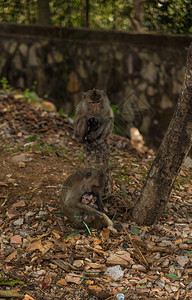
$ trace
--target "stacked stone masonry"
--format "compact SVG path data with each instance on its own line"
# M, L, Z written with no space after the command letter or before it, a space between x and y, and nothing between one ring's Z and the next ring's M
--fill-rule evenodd
M36 80L37 84L37 93L42 97L47 95L49 100L54 102L58 108L63 108L64 112L74 114L74 108L81 99L82 92L93 88L104 89L107 93L112 104L118 104L124 99L133 99L131 104L138 120L134 120L130 117L129 123L139 122L137 125L144 135L156 136L157 142L161 139L166 130L181 89L184 76L187 48L192 40L190 36L147 33L141 34L112 31L101 31L73 28L36 26L0 23L0 78L6 77L11 85L16 88L31 88ZM128 116L132 112L128 110ZM125 106L122 113L126 111Z

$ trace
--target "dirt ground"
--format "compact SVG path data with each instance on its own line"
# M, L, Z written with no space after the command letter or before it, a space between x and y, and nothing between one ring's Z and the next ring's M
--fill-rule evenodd
M192 299L192 215L191 211L192 201L192 180L191 169L182 167L170 199L167 210L159 223L150 227L144 226L138 226L130 220L128 210L134 202L142 187L154 157L150 151L139 152L131 146L128 140L114 135L110 140L111 158L111 165L114 188L113 196L105 202L108 209L108 215L116 222L120 222L124 225L115 233L106 228L101 230L91 230L91 235L85 230L74 229L62 215L60 208L60 193L62 184L66 178L70 174L78 167L83 167L83 152L81 146L74 140L71 123L63 117L37 109L28 104L4 95L1 99L0 104L0 217L1 242L0 255L0 298L25 299L117 299L117 293L123 293L126 299ZM112 269L113 274L109 275L111 266L118 269Z

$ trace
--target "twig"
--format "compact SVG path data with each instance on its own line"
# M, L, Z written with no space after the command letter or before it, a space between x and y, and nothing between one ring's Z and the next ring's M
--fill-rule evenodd
M16 298L20 298L23 299L24 295L18 293L10 290L4 290L6 291L0 290L0 297L8 298L12 298L12 297Z
M84 247L99 254L101 254L106 256L110 255L108 253L98 249L92 247L88 245L83 245L83 247Z
M149 265L147 261L143 255L141 251L137 245L133 242L131 237L127 230L121 222L121 225L123 228L131 243L133 247L140 256L143 263L148 267Z

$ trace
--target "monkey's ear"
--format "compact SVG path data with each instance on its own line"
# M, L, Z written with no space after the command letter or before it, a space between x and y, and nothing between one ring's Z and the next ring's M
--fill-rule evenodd
M106 90L104 89L105 90L101 90L101 93L106 94Z
M82 94L82 98L85 99L86 97L86 93L84 91Z

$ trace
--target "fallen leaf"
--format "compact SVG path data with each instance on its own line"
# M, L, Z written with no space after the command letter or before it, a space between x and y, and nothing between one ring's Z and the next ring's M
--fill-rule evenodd
M52 233L54 235L56 239L60 239L61 237L57 232L56 230L53 230Z
M126 251L119 251L115 253L111 253L110 255L107 259L107 263L110 264L122 265L126 265L132 261L132 258L131 258L129 253Z
M43 252L44 251L44 247L42 245L41 240L37 240L39 241L33 242L29 244L28 245L26 250L29 251L39 250L39 251Z
M22 207L26 206L25 201L22 200L22 201L17 202L12 205L12 207Z
M9 209L6 213L7 217L11 219L15 217L20 215L19 211L18 211L13 207Z
M4 182L0 182L0 186L8 187L8 184Z
M22 241L21 237L18 235L16 235L12 237L10 241L11 244L15 246L17 246L21 245Z
M170 273L172 274L167 274L165 275L174 279L178 279L179 278L176 274Z
M46 241L45 244L46 245L44 245L42 250L40 250L42 253L43 254L47 253L49 250L53 245L53 243L49 241Z
M105 299L110 297L110 293L105 289L100 287L101 286L95 285L91 285L88 287L88 291L95 296L100 299Z
M10 262L14 257L15 259L15 257L17 254L17 250L15 250L5 258L5 262Z
M56 285L60 286L64 286L68 284L67 283L65 279L61 279L57 281L56 284Z
M70 274L67 274L65 278L66 282L71 283L75 283L79 285L80 284L81 284L83 278L84 277L73 273L68 273Z
M104 239L109 239L110 231L108 228L103 228L102 232L101 230L101 235L103 238Z
M138 229L137 228L133 226L132 230L130 231L134 234L139 234L140 233Z
M97 269L101 269L105 268L105 264L93 263L86 262L87 265L92 268Z

